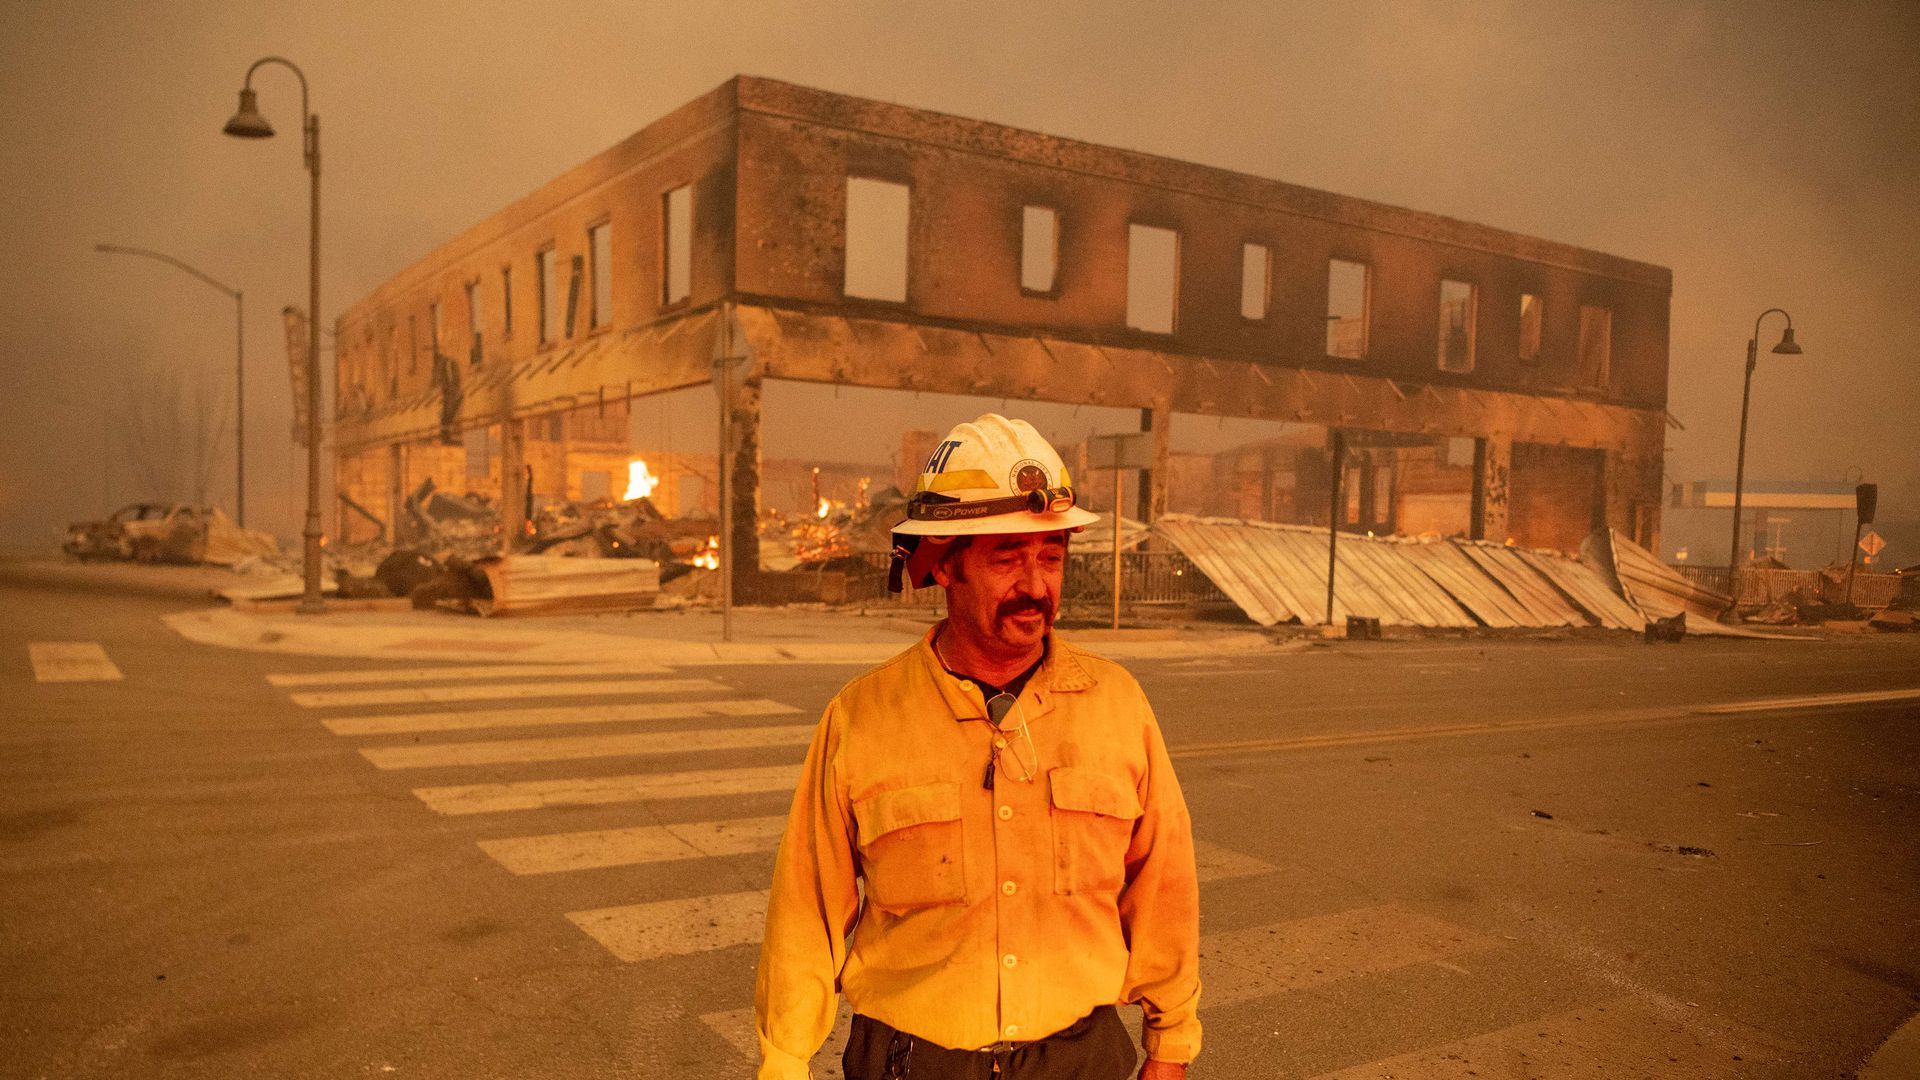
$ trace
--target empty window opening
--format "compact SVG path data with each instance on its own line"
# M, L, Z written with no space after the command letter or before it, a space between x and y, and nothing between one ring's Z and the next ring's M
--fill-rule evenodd
M1370 268L1365 264L1334 259L1329 261L1327 323L1327 354L1335 358L1364 359L1367 351L1367 332L1370 285Z
M503 337L510 338L513 330L512 275L510 266L503 266L501 270Z
M1129 228L1127 325L1132 328L1156 333L1169 334L1174 332L1177 303L1179 236L1174 230L1134 224Z
M673 304L689 298L691 290L690 270L692 219L691 190L690 186L681 186L666 193L662 198L663 231L662 254L662 304Z
M1051 293L1056 287L1058 252L1058 214L1053 208L1026 205L1023 209L1022 237L1021 288L1026 291L1040 293Z
M1438 326L1438 365L1440 370L1452 372L1470 372L1474 366L1475 312L1475 286L1466 282L1443 280L1440 284L1440 296Z
M1611 311L1606 308L1582 304L1580 312L1578 352L1582 387L1603 388L1609 386L1611 371Z
M570 269L565 312L564 333L569 338L575 335L576 319L582 294L582 284L585 272L585 260L583 256L575 255L570 258Z
M480 366L483 360L482 339L483 315L481 305L481 293L479 280L475 279L465 285L468 320L470 365Z
M557 262L554 250L550 246L536 253L536 281L538 305L538 325L539 341L541 345L551 344L558 337L560 313L559 309L560 291Z
M1270 302L1271 252L1265 245L1247 243L1243 248L1241 314L1248 320L1260 320L1266 318Z
M1519 323L1518 358L1523 362L1532 363L1538 361L1541 349L1543 320L1543 306L1541 298L1536 295L1523 293L1520 300Z
M907 185L859 177L849 177L847 185L845 268L843 290L847 296L902 302L907 298L910 214L910 191Z
M588 229L591 281L592 285L589 327L596 329L609 324L612 316L613 283L610 223L602 222Z

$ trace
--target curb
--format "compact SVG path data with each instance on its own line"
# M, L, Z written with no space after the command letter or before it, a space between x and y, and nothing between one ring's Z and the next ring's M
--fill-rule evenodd
M1892 1033L1876 1052L1855 1073L1857 1080L1909 1080L1920 1075L1920 1014L1910 1018Z
M825 664L869 666L892 658L913 645L913 638L870 642L806 640L692 641L513 623L497 626L436 616L433 620L377 624L325 621L325 617L290 615L217 607L166 614L161 619L169 628L194 643L250 651L340 658L573 664L630 662L639 659L670 665ZM1220 635L1202 642L1161 637L1125 639L1067 632L1062 635L1112 659L1173 659L1290 651L1255 633Z

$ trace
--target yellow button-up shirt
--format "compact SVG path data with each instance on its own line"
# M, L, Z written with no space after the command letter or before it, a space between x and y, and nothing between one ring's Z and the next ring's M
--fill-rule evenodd
M812 740L776 862L756 985L759 1080L800 1080L833 1026L839 992L857 1012L946 1047L966 1049L1043 1038L1104 1004L1139 1002L1144 1010L1143 1046L1151 1059L1186 1063L1199 1052L1198 894L1189 816L1157 723L1139 686L1124 668L1056 640L997 732L987 720L980 691L939 664L928 634L918 645L846 686L828 706ZM991 790L983 782L994 739L1005 738Z

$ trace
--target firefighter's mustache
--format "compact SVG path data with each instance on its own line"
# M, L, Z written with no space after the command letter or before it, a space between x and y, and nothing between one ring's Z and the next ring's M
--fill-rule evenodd
M1052 603L1044 598L1025 597L1004 601L998 605L995 615L997 621L1031 612L1037 613L1050 625L1054 618L1054 609Z

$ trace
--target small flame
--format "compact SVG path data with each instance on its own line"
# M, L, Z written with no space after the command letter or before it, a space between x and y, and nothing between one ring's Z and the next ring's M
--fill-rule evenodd
M816 517L823 520L827 518L831 512L832 508L831 501L824 497L818 498L816 509Z
M709 537L705 551L691 560L691 565L700 568L717 570L720 566L719 555L719 538L716 534Z
M628 464L629 479L622 501L631 501L650 496L659 485L660 479L651 473L645 461L641 459L634 459Z

